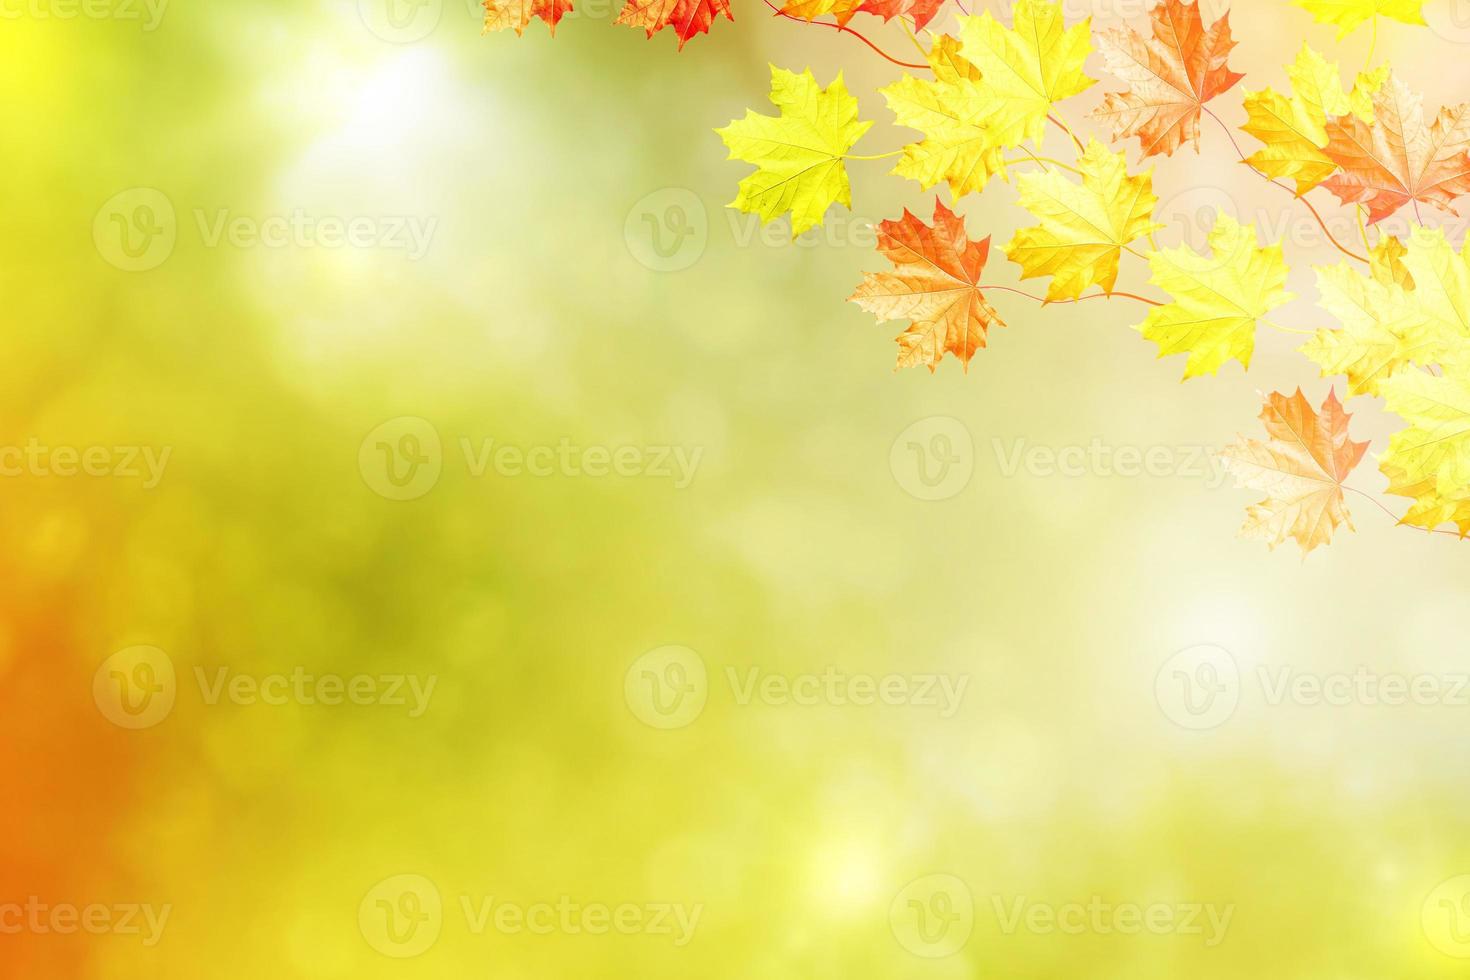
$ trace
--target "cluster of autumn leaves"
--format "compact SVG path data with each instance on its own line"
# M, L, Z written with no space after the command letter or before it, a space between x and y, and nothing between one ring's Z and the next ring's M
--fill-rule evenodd
M1207 26L1190 0L1161 0L1150 10L1147 32L1118 28L1093 32L1089 18L1066 25L1060 0L1015 0L1009 27L988 13L959 18L958 36L936 32L927 58L930 78L907 74L881 91L898 124L922 134L896 154L894 173L929 189L944 183L953 199L984 191L992 178L1015 179L1018 203L1037 219L999 248L1025 278L1047 279L1046 302L1069 302L1098 296L1129 297L1150 306L1136 329L1164 355L1185 354L1184 379L1216 373L1229 359L1249 368L1258 324L1290 298L1282 245L1262 243L1255 228L1218 212L1204 249L1157 247L1153 171L1131 173L1124 153L1073 133L1056 108L1096 84L1084 66L1096 43L1105 70L1123 86L1107 94L1092 116L1107 126L1113 145L1135 139L1140 160L1198 144L1204 114L1229 131L1207 104L1243 80L1227 63L1234 46L1227 13ZM1362 73L1345 89L1337 66L1306 45L1287 71L1289 89L1244 92L1245 131L1261 143L1243 162L1299 198L1320 185L1372 226L1408 207L1415 220L1406 239L1363 231L1364 255L1338 245L1353 261L1316 269L1322 305L1341 325L1317 331L1301 351L1328 376L1345 376L1348 396L1376 396L1406 423L1379 460L1391 492L1412 499L1402 523L1432 530L1447 524L1470 536L1470 258L1422 221L1421 204L1453 214L1452 201L1470 191L1470 104L1425 117L1421 100L1385 67ZM993 327L1005 325L982 283L992 241L970 239L962 219L938 198L930 222L908 212L877 227L877 248L892 268L868 274L851 299L881 320L908 320L898 342L898 365L935 367L948 355L967 366ZM772 221L788 214L793 236L818 225L834 203L852 207L846 160L870 127L840 76L824 89L813 76L772 68L771 98L776 116L754 112L717 131L734 158L753 165L732 206ZM1220 453L1240 485L1264 492L1241 533L1276 545L1291 537L1307 553L1350 522L1343 483L1368 448L1348 438L1348 417L1334 392L1315 410L1300 392L1267 396L1261 412L1266 440L1243 439ZM629 0L619 20L655 32L671 26L682 44L728 10L727 0ZM789 0L780 13L809 20L828 14L844 25L858 12L928 25L946 0ZM1422 25L1421 0L1295 0L1342 35L1381 17ZM524 27L533 14L554 25L571 0L486 0L487 28ZM1145 260L1166 302L1116 290L1120 259L1125 250ZM1039 156L1049 124L1076 148L1072 163Z

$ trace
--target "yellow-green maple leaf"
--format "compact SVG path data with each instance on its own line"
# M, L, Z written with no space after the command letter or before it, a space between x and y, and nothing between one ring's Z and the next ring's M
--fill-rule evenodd
M1080 185L1054 171L1030 172L1018 179L1019 203L1039 219L1041 224L1019 230L1003 250L1010 259L1022 266L1022 278L1051 275L1047 296L1048 301L1080 297L1086 287L1097 284L1110 293L1116 279L1121 248L1163 226L1151 220L1158 199L1152 191L1151 170L1136 176L1128 176L1125 157L1092 140L1076 164L1081 173Z
M959 41L941 34L929 55L934 81L907 76L881 90L900 125L925 132L925 140L904 147L903 156L892 173L918 181L925 190L944 180L954 198L983 189L992 175L1005 175L1003 152L985 118L992 110L991 100L980 82L980 71L959 54Z
M1423 0L1294 0L1295 4L1310 12L1317 22L1338 26L1337 40L1341 40L1363 23L1379 16L1388 17L1408 24L1426 25L1422 12Z
M978 17L961 17L962 56L979 69L987 116L998 146L1015 146L1028 139L1040 146L1047 116L1055 103L1084 91L1096 81L1085 74L1082 67L1091 48L1089 17L1070 27L1065 26L1061 0L1017 0L1013 5L1013 28L1008 29L986 12Z
M1363 276L1346 264L1316 268L1322 307L1339 319L1342 329L1321 329L1300 351L1321 367L1323 376L1341 374L1347 378L1349 395L1378 394L1380 383L1423 353L1428 342L1422 316L1415 311L1401 284ZM1390 275L1382 245L1374 250L1384 274Z
M1342 329L1321 330L1300 350L1322 368L1323 375L1342 374L1348 378L1350 394L1379 394L1382 383L1412 363L1424 367L1435 365L1454 373L1470 369L1470 262L1463 250L1456 254L1440 229L1414 228L1407 247L1395 237L1383 236L1370 252L1370 277L1363 276L1345 264L1317 269L1322 305L1342 322Z
M1380 461L1380 468L1390 479L1389 492L1416 499L1405 521L1423 527L1433 527L1448 520L1461 525L1462 534L1470 517L1470 395L1470 379L1453 375L1437 376L1418 370L1402 371L1381 383L1387 409L1409 421L1409 426L1391 437L1388 451Z
M772 66L771 102L781 111L778 117L765 116L748 109L746 116L717 131L729 149L730 157L756 165L757 171L741 181L737 198L729 207L757 214L767 223L790 211L793 238L821 222L828 207L835 202L851 207L850 185L843 160L850 149L873 124L858 120L858 102L847 90L841 74L823 91L809 70L799 75Z
M1254 229L1220 212L1208 238L1211 254L1201 254L1185 247L1150 252L1151 282L1169 292L1174 301L1155 308L1138 328L1145 338L1159 344L1159 357L1177 353L1188 353L1184 379L1215 372L1232 357L1248 368L1253 349L1256 321L1293 297L1284 288L1288 271L1279 243L1261 249Z

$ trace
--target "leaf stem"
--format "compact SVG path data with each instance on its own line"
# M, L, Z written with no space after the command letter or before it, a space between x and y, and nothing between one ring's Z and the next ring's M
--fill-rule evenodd
M1342 489L1352 492L1368 500L1394 520L1397 526L1414 527L1405 524L1404 520L1397 515L1377 498L1357 488L1341 484ZM1457 531L1439 528L1419 528L1427 533L1436 533L1452 535L1463 540L1464 536Z
M904 17L900 16L899 21L905 32L923 58L929 58L929 53L916 36L914 31L910 26L908 21Z
M1349 249L1338 241L1314 206L1290 186L1276 181L1250 164L1229 127L1209 107L1201 106L1203 112L1211 118L1222 128L1241 161L1270 184L1282 188L1307 207L1333 246L1345 255L1359 262L1368 263L1368 258Z
M1058 167L1080 176L1082 172L1076 167L1052 158L1039 156L1022 144L1019 148L1030 159L1004 160L1007 165L1030 162L1034 162L1043 166L1050 165Z
M1072 299L1052 300L1012 287L997 285L987 285L981 284L977 288L984 290L992 290L1013 293L1043 304L1059 304L1079 302L1083 300L1096 299L1128 298L1154 306L1163 306L1161 302L1131 293L1120 291L1094 293Z
M1264 323L1273 328L1283 332L1308 336L1315 336L1316 332L1311 330L1289 327L1278 324L1271 320L1264 318L1259 318L1259 322Z
M806 20L786 13L769 0L762 1L778 16L805 24L810 24L831 28L843 33L851 34L860 40L881 57L893 64L900 67L919 69L928 69L929 65L901 61L888 54L861 33L844 25L822 21Z
M847 154L843 155L843 159L866 161L886 159L902 155L905 151L901 149L889 153L870 155L861 155Z
M1048 114L1047 119L1056 125L1070 137L1080 152L1085 152L1085 147L1080 139L1065 122L1059 116L1052 114Z

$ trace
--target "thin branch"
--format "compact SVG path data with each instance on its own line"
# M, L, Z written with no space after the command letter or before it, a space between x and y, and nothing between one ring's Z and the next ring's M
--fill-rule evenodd
M1343 489L1354 493L1368 500L1393 519L1398 526L1413 527L1412 525L1408 525L1382 502L1372 495L1353 487L1342 485ZM1419 528L1429 533L1436 533L1452 535L1461 539L1465 538L1459 532L1440 528Z
M1074 303L1082 300L1124 298L1132 299L1153 306L1163 306L1161 302L1131 293L1115 290L1110 293L1106 292L1090 294L1073 299L1053 300L1011 287L998 285L987 285L981 284L977 288L984 290L993 290L1017 294L1046 305L1055 304Z
M1368 259L1343 245L1333 234L1316 208L1304 197L1296 193L1294 189L1273 179L1250 164L1235 138L1229 126L1222 121L1210 108L1201 106L1202 110L1222 128L1241 161L1270 184L1282 188L1307 207L1333 246L1349 257L1361 262L1367 263Z

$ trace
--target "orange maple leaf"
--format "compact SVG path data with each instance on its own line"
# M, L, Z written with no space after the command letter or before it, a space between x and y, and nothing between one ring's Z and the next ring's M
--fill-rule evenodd
M879 224L877 249L896 265L895 272L868 273L850 300L881 320L910 319L912 324L895 339L899 345L897 368L926 364L932 373L946 352L956 356L966 368L976 350L985 347L989 327L1006 325L982 294L978 281L989 256L990 236L976 243L968 238L962 221L937 198L932 227L905 209L902 219L885 221Z
M672 27L678 39L680 50L696 34L708 32L717 15L723 14L728 20L734 20L728 0L628 0L614 23L646 29L647 37L651 38L666 27Z
M1130 29L1101 30L1097 36L1109 71L1130 85L1129 91L1109 94L1093 115L1112 121L1114 140L1137 136L1145 157L1160 153L1170 155L1188 138L1198 152L1199 121L1203 104L1235 85L1244 75L1229 70L1226 61L1235 44L1230 31L1228 11L1206 29L1197 5L1179 0L1163 0L1149 10L1153 37L1147 38Z
M923 30L936 16L947 0L864 0L857 12L872 14L881 17L886 23L896 17L906 16L913 18L913 30Z
M1425 127L1422 99L1392 74L1374 98L1374 123L1370 126L1354 113L1327 121L1328 142L1323 152L1344 171L1323 182L1344 204L1365 204L1373 224L1411 202L1425 202L1457 215L1450 202L1470 191L1470 103L1442 109L1431 126Z
M1240 533L1242 537L1265 540L1272 549L1289 537L1296 539L1304 555L1320 545L1329 543L1334 530L1341 524L1354 528L1344 501L1343 481L1362 459L1369 443L1350 441L1348 431L1349 416L1332 390L1317 413L1299 390L1291 397L1276 391L1267 397L1260 416L1269 437L1266 442L1242 438L1219 454L1240 487L1266 491L1266 499L1247 508L1247 520Z
M533 17L539 18L547 23L553 36L560 19L574 8L572 0L483 0L482 4L486 12L484 32L513 29L521 36Z

